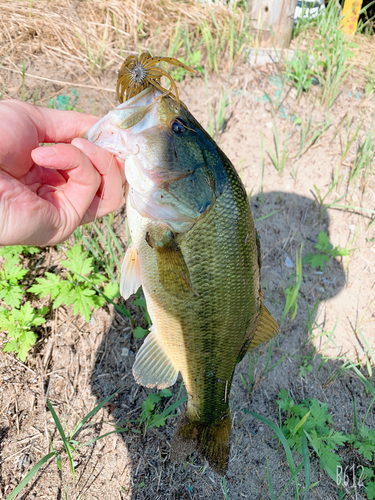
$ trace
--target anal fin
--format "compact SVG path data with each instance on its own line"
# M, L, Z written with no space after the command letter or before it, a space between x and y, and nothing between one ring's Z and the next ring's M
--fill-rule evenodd
M271 339L276 336L279 330L278 324L274 319L271 314L266 307L262 303L260 310L258 321L253 339L252 339L248 348L248 351L250 351L262 343L267 341Z
M125 255L121 270L120 288L120 292L124 299L128 299L132 294L136 292L141 285L140 271L139 260L136 250L132 244L128 248Z
M133 374L136 382L141 385L151 388L157 387L159 390L171 386L176 382L179 370L172 365L157 333L155 325L153 325L149 334L146 338L137 355L133 368Z

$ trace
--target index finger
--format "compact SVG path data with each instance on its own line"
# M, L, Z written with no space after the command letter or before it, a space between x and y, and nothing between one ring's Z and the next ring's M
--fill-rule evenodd
M2 106L6 106L18 113L24 114L26 119L30 119L35 126L39 143L47 142L52 143L58 142L63 143L70 143L75 137L83 137L87 130L98 121L99 117L74 111L65 111L40 107L14 99L2 102Z

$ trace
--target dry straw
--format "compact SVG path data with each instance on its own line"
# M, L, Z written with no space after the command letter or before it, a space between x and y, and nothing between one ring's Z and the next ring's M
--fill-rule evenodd
M244 14L238 9L234 12L224 5L210 4L209 8L214 15L210 16L207 5L190 2L165 0L161 1L147 0L117 0L65 1L60 0L46 1L38 0L31 2L12 0L0 3L0 64L6 66L26 60L34 59L44 55L61 65L82 65L86 71L105 69L112 65L119 66L126 56L132 53L152 49L157 39L156 51L167 56L172 27L179 25L188 25L189 31L195 30L202 19L209 23L214 37L216 29L223 30L230 20L240 27Z

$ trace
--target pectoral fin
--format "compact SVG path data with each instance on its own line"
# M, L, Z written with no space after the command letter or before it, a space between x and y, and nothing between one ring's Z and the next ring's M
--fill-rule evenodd
M159 278L165 290L172 295L177 296L192 294L199 295L194 289L190 279L190 275L180 248L174 239L172 235L167 235L163 241L159 243L152 241L151 237L148 238L149 245L153 247L156 253L158 266Z
M141 285L140 269L139 260L137 253L135 249L132 244L128 248L125 255L121 270L120 292L124 299L128 299L130 295L136 292Z
M250 351L262 343L267 341L271 339L276 336L279 330L278 325L266 307L262 303L260 310L258 321L253 339L252 339L248 348L248 351Z
M155 325L152 325L150 334L146 338L137 355L133 368L133 374L137 383L146 387L162 389L171 386L176 382L179 370L172 365L158 335Z

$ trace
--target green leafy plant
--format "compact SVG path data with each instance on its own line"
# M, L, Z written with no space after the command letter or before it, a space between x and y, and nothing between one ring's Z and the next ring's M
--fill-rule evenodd
M28 301L18 309L14 308L8 311L5 307L0 307L0 330L7 332L7 341L3 348L3 352L14 352L23 363L26 360L28 351L37 342L37 335L33 330L38 326L42 325L46 321L45 316L50 308L46 307L37 310L32 307Z
M61 261L62 266L67 270L65 278L49 272L44 273L46 277L36 278L37 283L32 286L28 291L38 294L41 298L50 295L54 309L63 304L68 306L73 305L73 314L81 313L87 322L89 322L93 311L104 305L105 301L104 295L99 295L93 287L99 287L109 279L94 269L93 258L88 257L81 244L76 244L66 252L67 259ZM112 283L108 283L103 290L103 294L112 299L118 294L118 288L114 287Z
M22 253L27 254L33 254L39 252L39 249L35 247L17 246L11 246L0 249L0 256L4 257L4 262L3 267L0 271L0 298L8 305L14 308L19 308L25 291L19 283L28 271L22 267L20 256Z
M312 372L313 370L313 365L309 362L311 361L311 357L306 357L302 362L299 368L299 376L301 377L305 377L307 374Z
M149 394L145 401L142 404L142 412L139 421L140 426L144 425L144 432L153 427L160 427L165 425L168 418L172 418L178 416L174 412L176 408L186 400L186 396L180 399L180 393L183 385L181 384L176 402L169 406L159 413L159 411L164 403L163 399L172 397L172 392L168 389L163 389L157 393Z
M134 337L140 339L144 338L149 332L150 331L139 326L135 328L134 327L133 333Z
M0 254L4 259L3 267L0 271L0 297L6 306L0 306L0 330L7 334L6 342L3 348L3 352L13 352L18 356L20 360L25 361L29 350L36 342L37 336L32 330L46 322L45 316L48 311L48 307L44 307L38 310L34 309L28 301L22 305L21 304L25 299L25 291L22 282L28 270L23 267L21 261L21 255L30 255L40 252L37 247L19 246L7 246L0 250Z
M82 110L76 108L76 104L78 99L78 95L77 91L73 88L71 91L72 96L64 95L60 95L48 101L47 106L54 109L65 110L76 110L80 111Z
M138 306L143 314L144 320L147 326L149 327L153 324L147 310L147 305L145 299L140 296L140 291L137 292L137 297L134 301L133 304ZM136 327L137 332L134 335L138 338L142 338L149 332L146 330L142 329L143 333L138 329ZM138 334L139 336L136 335Z
M375 454L375 429L369 429L363 422L356 434L351 434L348 438L348 442L353 443L354 448L358 449L358 453L363 455L367 460L372 461Z
M285 75L288 80L292 82L297 91L297 96L301 96L302 92L307 92L310 88L312 84L318 83L316 76L316 71L314 71L309 60L309 52L307 51L304 52L297 48L291 60L286 62L286 66Z
M289 394L287 390L283 389L278 395L279 399L276 401L279 407L280 417L282 411L287 416L280 427L290 447L303 455L303 439L305 435L308 440L308 445L315 452L319 459L321 468L325 470L332 479L336 481L337 468L341 463L341 459L336 452L339 446L343 446L349 439L340 431L335 432L332 427L333 423L332 417L328 412L328 403L321 403L316 399L305 399L300 404L296 404Z
M375 479L375 474L373 469L371 468L365 467L364 470L365 475L366 479L366 495L367 493L368 500L374 500L375 498L375 480L368 481L368 479Z
M204 69L201 63L202 53L200 49L194 51L187 54L186 58L180 56L179 60L186 65L196 70L197 73L204 73ZM172 78L180 83L184 79L187 73L185 69L176 67L171 72Z
M273 422L263 416L251 411L244 409L244 413L252 415L253 417L269 426L276 434L283 446L285 452L288 465L292 475L280 494L276 499L280 500L293 480L295 484L295 498L299 500L300 494L297 476L300 470L304 467L305 471L305 491L304 500L306 499L307 493L315 484L311 485L310 482L310 463L306 436L303 436L302 440L303 454L303 462L297 467L296 467L290 447L280 427L279 427ZM267 467L269 488L271 497L271 500L275 499L272 483L268 466Z
M326 263L335 257L342 256L346 256L350 255L350 251L346 249L340 248L339 246L335 247L331 244L327 235L324 231L320 231L318 237L318 242L314 246L314 248L319 251L316 253L309 253L304 256L303 261L304 264L309 264L313 268L320 267L321 272L325 270Z
M291 62L287 64L286 76L293 82L299 94L310 89L315 77L319 85L320 99L329 109L339 94L343 84L348 78L351 68L350 62L354 56L353 48L358 47L344 35L340 28L341 16L341 8L339 2L329 2L327 8L321 10L315 18L300 22L297 31L302 30L304 25L316 26L317 37L312 41L308 40L307 48L304 56L299 49Z

